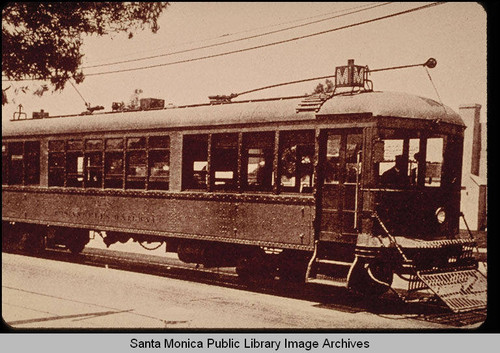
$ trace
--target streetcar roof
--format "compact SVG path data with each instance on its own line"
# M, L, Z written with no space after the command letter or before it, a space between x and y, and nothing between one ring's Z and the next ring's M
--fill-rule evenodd
M323 104L317 115L328 115L365 113L370 112L373 116L386 117L397 117L414 119L433 120L439 119L442 122L465 126L460 116L450 108L439 103L431 99L405 93L395 92L383 92L376 91L372 92L356 94L338 95L327 101Z
M77 115L10 121L2 125L2 136L29 136L79 133L84 132L103 132L149 130L167 128L197 128L249 124L282 123L288 122L311 121L318 115L324 116L366 113L376 116L409 118L414 119L435 120L464 126L463 121L457 113L435 101L430 99L403 93L389 92L367 92L358 94L342 95L337 95L327 100L316 114L314 111L297 112L297 108L304 98L288 98L235 102L223 104L213 104L197 105L153 110L103 113L88 115Z

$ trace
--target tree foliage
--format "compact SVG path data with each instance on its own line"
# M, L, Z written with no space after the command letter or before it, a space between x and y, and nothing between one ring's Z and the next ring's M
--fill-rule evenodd
M325 84L321 83L319 83L316 87L313 92L313 94L324 93L329 93L333 92L334 88L334 85L332 81L328 79L326 79L325 82Z
M2 11L2 74L9 79L17 80L28 78L32 79L49 80L54 90L62 90L69 79L74 79L78 84L84 80L84 75L81 69L83 55L80 50L84 35L103 35L121 32L128 32L131 39L134 32L148 28L155 34L159 28L157 21L161 13L169 4L164 2L60 2L56 3L32 2L17 2L8 4Z

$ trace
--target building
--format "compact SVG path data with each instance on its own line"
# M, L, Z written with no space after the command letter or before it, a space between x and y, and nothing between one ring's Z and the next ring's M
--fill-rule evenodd
M468 227L472 230L486 230L487 226L487 170L486 155L487 151L486 146L486 126L480 122L480 117L481 105L477 104L469 104L459 106L459 112L466 126L464 137L464 147L462 175L461 209L465 216ZM461 229L465 229L466 225L462 219L461 224Z

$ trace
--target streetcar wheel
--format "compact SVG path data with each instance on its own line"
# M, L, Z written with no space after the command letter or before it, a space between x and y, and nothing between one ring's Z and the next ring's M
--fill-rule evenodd
M258 282L274 279L276 273L276 269L273 265L273 261L262 251L257 251L241 256L238 260L236 271L238 275L241 280L249 283Z
M391 288L393 277L393 269L389 262L381 260L369 260L356 257L355 261L351 268L348 278L348 288L355 292L367 297L376 297L381 295Z
M303 283L305 280L307 269L308 259L297 256L282 254L280 259L278 272L279 278L281 281L297 283Z
M65 246L70 252L74 254L78 254L82 252L86 245L90 241L89 230L68 230L69 234L67 234L66 238L66 242Z
M28 225L24 225L19 228L20 236L18 246L18 250L24 251L34 254L42 252L45 248L44 234L41 228L36 226Z

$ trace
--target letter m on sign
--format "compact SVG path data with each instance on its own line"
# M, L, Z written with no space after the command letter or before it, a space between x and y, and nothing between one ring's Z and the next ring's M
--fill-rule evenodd
M363 86L364 84L364 67L360 66L354 66L352 67L353 71L353 86Z
M338 87L342 87L349 86L349 67L347 66L343 66L341 67L337 67L336 70L336 86Z

